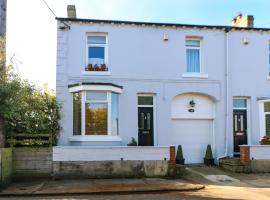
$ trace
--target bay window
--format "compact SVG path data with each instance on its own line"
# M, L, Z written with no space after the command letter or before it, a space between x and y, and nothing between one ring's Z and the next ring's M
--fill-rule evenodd
M90 136L118 136L118 94L111 91L81 91L79 92L74 92L73 95L73 135Z
M260 138L263 138L265 136L270 136L270 98L258 98L259 108L260 118L259 122L260 126Z

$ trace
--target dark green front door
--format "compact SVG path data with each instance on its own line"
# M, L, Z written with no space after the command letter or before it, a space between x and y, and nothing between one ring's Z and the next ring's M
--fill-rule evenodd
M154 145L153 130L153 108L151 107L139 107L138 110L138 142L139 146L152 146Z

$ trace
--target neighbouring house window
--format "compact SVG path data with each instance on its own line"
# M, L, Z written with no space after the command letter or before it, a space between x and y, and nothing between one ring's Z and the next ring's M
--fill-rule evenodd
M201 71L201 61L200 63L201 57L201 41L199 40L195 40L187 39L186 42L186 58L187 68L187 72L194 73L200 73Z
M118 95L117 93L102 91L83 91L78 93L73 93L73 135L85 135L89 136L102 135L104 136L107 135L118 136ZM84 129L80 128L84 126Z
M270 136L270 102L264 102L264 107L265 123L265 132L266 136Z
M76 135L81 135L81 102L82 104L81 99L81 93L74 93L73 96L73 134Z
M87 48L88 54L88 64L92 64L93 65L97 64L99 66L103 64L106 64L106 53L107 41L107 37L105 36L88 36L88 50Z

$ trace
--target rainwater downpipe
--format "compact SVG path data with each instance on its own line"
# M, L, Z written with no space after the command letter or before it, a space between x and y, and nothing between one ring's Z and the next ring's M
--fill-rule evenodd
M225 88L225 140L224 155L220 156L217 158L217 162L219 162L219 159L223 158L228 156L228 146L229 130L229 28L226 28L225 31L225 83L226 81Z

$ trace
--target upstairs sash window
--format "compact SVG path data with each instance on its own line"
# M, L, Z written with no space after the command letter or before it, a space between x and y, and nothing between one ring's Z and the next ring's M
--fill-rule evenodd
M201 57L201 41L199 40L191 40L187 39L186 42L186 58L187 68L187 72L192 73L200 73L201 71L201 61L200 63Z
M96 65L94 64L96 64L100 66L102 64L106 64L106 54L107 40L106 36L88 36L87 40L88 46L88 64Z

